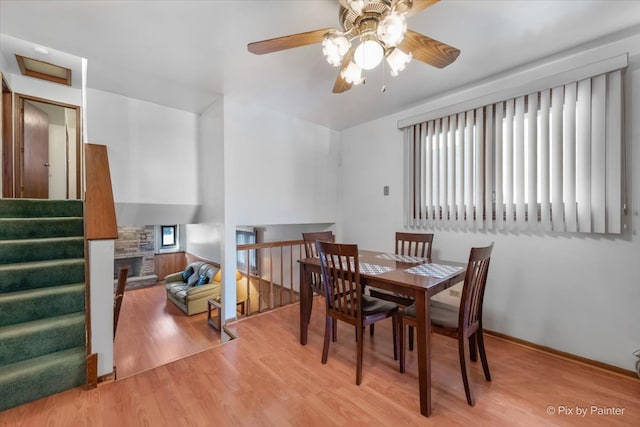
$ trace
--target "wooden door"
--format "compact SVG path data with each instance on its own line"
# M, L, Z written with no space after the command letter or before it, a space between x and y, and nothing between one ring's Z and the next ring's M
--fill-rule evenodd
M49 123L48 114L33 105L26 100L23 104L23 158L22 181L22 198L48 198L49 194Z

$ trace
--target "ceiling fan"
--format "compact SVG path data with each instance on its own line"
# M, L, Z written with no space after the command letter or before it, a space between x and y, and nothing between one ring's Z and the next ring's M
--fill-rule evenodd
M406 64L413 58L439 68L443 68L455 61L461 50L406 28L406 18L416 14L440 0L339 0L339 18L342 29L327 28L250 43L247 47L249 51L255 54L264 54L318 43L322 43L322 51L329 63L340 68L333 90L334 94L348 91L352 86L365 82L361 71L373 69L385 59L392 75L396 75L405 68Z

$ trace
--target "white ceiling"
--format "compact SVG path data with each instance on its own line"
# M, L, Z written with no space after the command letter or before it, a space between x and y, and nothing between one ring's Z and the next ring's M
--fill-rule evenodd
M319 44L259 56L249 53L245 47L249 42L318 29L338 26L338 0L236 1L15 1L0 0L0 33L88 59L88 87L98 89L198 113L223 94L248 99L252 103L339 130L405 109L457 88L471 84L579 46L596 43L603 38L615 38L620 31L635 32L640 29L640 1L520 0L516 1L444 0L408 19L409 28L458 48L463 52L452 65L440 70L414 60L398 77L384 76L380 68L367 72L367 85L355 87L341 95L331 93L337 70L324 61ZM14 55L1 46L7 60ZM387 89L381 93L383 83Z

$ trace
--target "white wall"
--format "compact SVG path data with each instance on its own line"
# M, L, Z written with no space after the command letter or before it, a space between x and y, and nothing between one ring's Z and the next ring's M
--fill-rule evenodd
M225 138L225 166L227 203L231 204L234 212L233 224L296 224L321 222L326 223L335 222L337 207L337 163L338 133L327 128L272 111L245 104L232 97L226 97L224 126Z
M93 89L87 89L87 118L90 131L90 143L107 145L118 224L130 225L192 222L197 212L200 162L197 147L198 115L191 113L135 99ZM173 210L170 205L177 205Z
M91 319L91 352L98 354L98 377L113 373L113 302L114 295L113 274L114 240L95 240L89 242L88 247L89 253L91 290L90 295Z
M626 151L628 196L630 205L627 221L630 227L623 235L545 234L432 230L435 234L433 257L466 262L471 247L495 242L484 306L484 320L485 328L548 347L633 371L635 362L632 352L640 347L640 281L640 240L638 236L640 201L640 175L636 167L640 162L640 56L632 56L626 75ZM357 242L361 247L392 252L395 231L403 230L402 177L403 160L401 132L397 130L397 120L414 114L415 109L346 130L341 134L341 164L359 166L340 169L340 179L342 187L338 233L343 241ZM390 196L382 196L382 185L390 185Z
M225 219L224 264L236 266L235 239L235 229L237 225L335 223L337 218L338 188L338 133L327 128L269 110L245 103L233 97L225 97L224 105ZM226 296L235 295L234 269L225 269ZM226 297L225 302L225 319L235 316L235 298Z
M28 95L44 99L77 106L82 106L82 91L79 89L35 78L14 74L8 74L11 90L16 94Z
M224 131L223 127L224 107L224 99L220 98L206 109L199 118L198 131L198 157L200 164L200 183L199 197L201 201L201 207L195 224L187 225L187 251L200 257L218 262L222 260L224 224L224 172L225 168L224 157Z

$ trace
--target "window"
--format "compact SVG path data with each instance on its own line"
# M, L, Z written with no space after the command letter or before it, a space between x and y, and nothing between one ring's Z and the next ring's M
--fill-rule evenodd
M407 226L479 229L529 230L600 233L620 233L623 225L622 220L623 195L622 190L622 71L618 70L409 126L404 128L405 150L405 218Z
M177 225L172 225L168 226L163 224L160 228L161 228L161 248L168 248L177 246Z
M243 272L247 271L247 263L248 261L251 274L257 274L257 265L256 252L255 248L250 250L237 250L237 269ZM236 230L236 245L253 244L257 243L257 234L255 229L251 228L252 229L240 229Z

